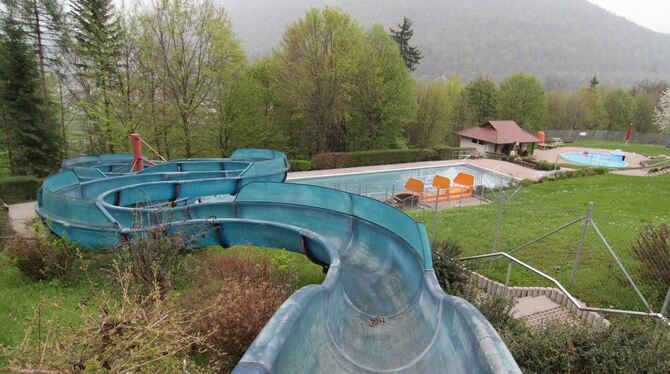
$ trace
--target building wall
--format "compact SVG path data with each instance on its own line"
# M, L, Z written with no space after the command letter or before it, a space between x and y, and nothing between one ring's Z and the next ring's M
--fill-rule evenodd
M460 148L475 148L478 152L483 154L487 152L494 152L495 148L495 144L484 142L483 141L473 142L471 138L460 136Z

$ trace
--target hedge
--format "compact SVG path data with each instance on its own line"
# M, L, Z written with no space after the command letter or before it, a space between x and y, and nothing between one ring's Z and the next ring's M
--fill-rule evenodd
M322 153L315 155L312 159L312 165L314 169L325 169L389 164L414 162L438 160L439 156L436 151L429 149L396 149L392 150L382 150L362 151L346 153Z
M311 161L306 160L302 160L294 159L293 160L289 160L290 167L290 171L307 171L312 169L312 165Z
M437 153L440 160L449 160L458 158L461 154L470 154L472 153L477 149L473 148L464 148L448 146L437 146L432 148Z
M5 203L10 204L36 200L36 194L41 184L41 180L33 176L18 176L14 177L0 177L0 197Z

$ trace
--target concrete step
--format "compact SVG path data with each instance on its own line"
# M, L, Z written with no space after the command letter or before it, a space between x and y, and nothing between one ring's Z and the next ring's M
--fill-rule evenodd
M531 296L519 298L517 299L517 303L512 310L512 313L515 318L519 319L535 314L547 311L553 309L560 308L560 305L543 295L539 296Z

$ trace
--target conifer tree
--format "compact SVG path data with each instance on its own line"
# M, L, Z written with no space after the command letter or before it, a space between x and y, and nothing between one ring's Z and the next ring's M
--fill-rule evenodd
M410 46L409 43L413 35L413 22L408 17L404 17L402 24L398 24L398 29L396 30L392 28L390 30L390 34L393 39L398 45L402 57L407 68L411 71L415 71L416 67L423 57L420 50L415 46Z
M60 142L56 125L51 114L48 102L44 101L40 93L39 75L38 68L34 54L25 34L16 19L7 16L3 24L3 38L2 42L5 55L0 71L0 100L3 111L2 122L1 126L6 138L6 143L11 152L9 157L10 167L13 174L45 176L57 168L61 157L59 146Z
M111 0L73 0L71 4L72 32L73 36L72 49L73 63L75 70L75 76L79 84L79 100L86 114L89 124L98 141L95 151L114 152L112 143L113 125L110 92L117 72L120 44L122 32L118 18L114 13L114 8Z

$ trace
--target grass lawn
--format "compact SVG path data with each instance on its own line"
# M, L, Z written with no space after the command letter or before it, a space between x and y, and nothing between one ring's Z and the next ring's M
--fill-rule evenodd
M670 148L662 146L656 145L640 144L630 143L627 145L622 142L603 141L593 140L579 140L572 143L566 144L566 146L570 146L607 149L620 149L623 151L636 153L644 155L670 155Z
M632 247L638 230L643 223L649 221L670 221L670 175L655 177L639 177L608 174L597 176L571 179L532 185L519 192L506 206L497 251L508 251L584 214L588 202L594 202L593 218L607 239L638 282L642 281L638 275L640 264L633 256ZM642 306L604 245L600 243L593 229L589 229L580 266L574 284L567 289L590 305L638 308ZM491 205L443 210L435 214L424 211L411 213L419 220L425 222L431 238L457 240L464 248L464 256L491 253L498 207L495 203ZM582 226L575 225L570 228L518 252L518 257L554 277L566 285L571 271ZM512 285L538 285L543 279L517 266L512 275ZM507 268L506 261L498 261L492 266L485 260L477 263L486 265L480 270L500 281L504 281ZM666 290L646 290L645 296L653 295L657 310Z

